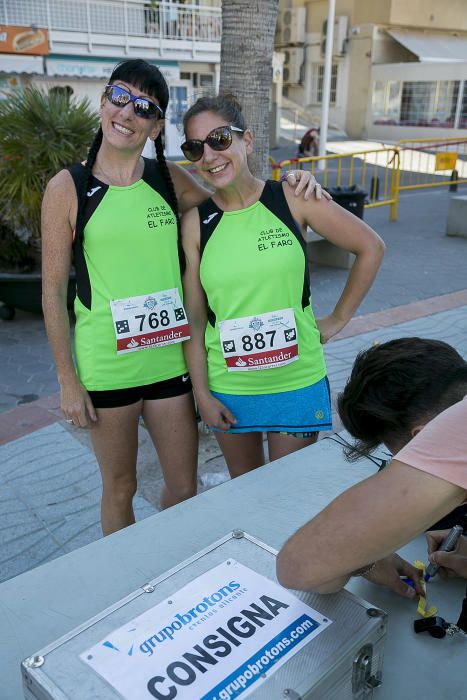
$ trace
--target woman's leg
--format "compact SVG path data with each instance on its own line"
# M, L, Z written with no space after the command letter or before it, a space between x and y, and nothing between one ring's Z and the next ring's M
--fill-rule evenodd
M267 436L268 440L269 460L272 461L278 459L294 452L315 443L318 437L319 432L313 433L311 437L304 438L300 438L290 435L286 435L276 432L268 432Z
M92 442L101 473L103 488L101 508L101 517L103 534L107 535L125 527L135 522L132 504L133 497L136 491L136 464L138 444L138 423L142 405L142 400L128 406L112 408L96 409L98 419L91 431Z
M263 434L259 432L253 433L226 434L216 431L215 435L227 464L231 478L237 477L265 464L263 445Z
M162 491L160 501L162 508L166 508L196 495L197 485L198 435L192 392L169 398L154 400L144 400L142 412L145 424L157 451L165 482Z

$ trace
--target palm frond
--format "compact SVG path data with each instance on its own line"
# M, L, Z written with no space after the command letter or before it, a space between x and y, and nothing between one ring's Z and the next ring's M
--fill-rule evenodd
M28 87L21 93L9 95L7 100L0 101L0 217L12 230L27 228L36 247L40 236L40 216L41 202L45 185L54 174L65 166L83 159L98 127L98 115L92 110L88 99L72 100L65 94L55 91L46 92L34 87Z

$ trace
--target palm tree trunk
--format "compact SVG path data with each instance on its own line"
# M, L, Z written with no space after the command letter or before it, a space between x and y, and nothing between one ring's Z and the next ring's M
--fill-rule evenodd
M222 27L220 92L232 92L241 102L247 123L253 132L255 148L250 160L250 167L257 177L266 178L271 175L268 161L269 149L269 115L270 93L272 81L272 63L274 40L278 9L278 0L224 0L222 4Z

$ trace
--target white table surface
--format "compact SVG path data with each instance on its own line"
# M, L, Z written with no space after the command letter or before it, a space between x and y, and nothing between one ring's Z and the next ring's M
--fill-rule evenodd
M20 662L141 586L235 529L242 529L277 549L298 528L344 489L374 472L375 466L367 460L354 464L345 463L340 446L328 439L233 481L225 483L195 498L8 581L0 585L0 700L22 700ZM388 637L386 644L383 685L374 695L379 700L397 700L422 696L425 700L459 700L467 695L466 664L467 638L434 639L426 634L416 636L411 625L416 615L416 603L398 597L361 579L353 579L347 588L389 613ZM431 586L430 603L437 605L440 615L450 621L457 621L465 587L461 580L435 581ZM420 536L400 551L408 560L426 559L425 537Z

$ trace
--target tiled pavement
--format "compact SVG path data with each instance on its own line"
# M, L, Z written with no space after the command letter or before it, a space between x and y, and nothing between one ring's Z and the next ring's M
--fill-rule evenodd
M1 543L0 580L4 580L70 551L101 537L99 518L101 483L93 453L72 436L60 423L56 422L4 445L1 449L2 462L0 468L1 497L0 502L1 517L0 536ZM136 518L140 519L153 514L155 509L139 495L135 499Z
M99 517L100 479L87 432L72 430L62 419L53 367L41 319L18 313L18 320L0 324L0 582L94 540L100 536ZM416 335L446 340L467 357L467 240L446 238L442 230L446 217L448 196L436 192L431 195L407 197L402 201L399 223L387 223L387 209L373 210L364 218L382 234L387 246L385 262L371 293L360 308L363 315L356 317L338 338L325 347L329 377L334 393L341 390L357 352L377 341L382 342L395 337ZM138 494L135 500L135 510L138 520L156 512L162 479L158 463L146 432L141 428L138 467ZM318 316L328 312L338 295L346 275L346 271L321 268L312 271L314 304ZM225 467L213 438L202 433L199 463L200 491L227 478Z
M0 417L0 424L5 430L10 418L14 418L15 428L20 428L22 412L28 411L29 415L23 426L24 436L5 442L0 448L0 515L0 582L92 541L100 537L99 515L100 481L97 465L89 446L82 443L83 434L69 429L62 421L56 408L57 402L49 401L55 408L44 408L45 402L18 408ZM377 326L377 314L373 315L374 328L328 344L325 349L330 382L335 393L342 389L357 352L372 344L403 336L422 336L446 340L467 357L467 292L464 292L464 305L430 315L425 315L385 327ZM160 471L148 444L147 434L142 429L139 471L140 490L135 500L135 512L138 519L157 513L157 499L161 481ZM200 466L201 490L228 478L223 461L212 438L201 434ZM48 415L51 423L34 430L34 412L37 407L39 420ZM457 304L462 295L458 294L451 300Z

